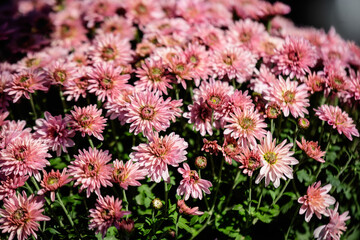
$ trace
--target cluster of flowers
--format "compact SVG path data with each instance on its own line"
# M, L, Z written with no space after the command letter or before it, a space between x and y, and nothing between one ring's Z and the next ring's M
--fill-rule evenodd
M176 167L182 178L176 193L185 198L178 203L180 213L195 215L203 214L196 208L189 208L185 203L190 197L202 199L203 193L210 194L211 182L202 178L186 163L188 143L175 132L162 135L179 118L185 118L201 136L212 136L215 130L224 133L223 145L204 139L203 151L215 154L221 152L229 165L237 161L244 174L251 176L260 169L255 181L258 185L265 178L265 187L272 183L275 188L280 186L280 180L293 179L293 166L300 162L294 157L293 144L283 140L279 145L265 122L281 115L298 119L301 126L307 127L311 96L319 92L331 99L338 99L343 104L356 105L360 99L360 57L360 48L352 42L345 41L332 29L328 32L311 28L298 28L290 21L280 16L289 12L289 7L281 3L271 4L261 0L210 1L100 0L68 1L59 6L53 1L39 1L33 5L21 0L18 11L24 14L46 6L51 8L50 18L53 25L50 45L37 52L28 51L25 57L14 64L0 63L0 180L0 196L5 208L0 210L0 229L11 234L10 238L26 239L30 235L36 236L39 221L46 221L50 218L43 215L44 195L49 192L52 202L58 189L71 181L89 197L94 191L98 197L96 208L90 210L90 227L104 236L110 226L124 227L129 222L120 218L131 213L122 209L122 201L112 196L102 197L100 190L118 183L125 191L130 186L141 186L139 181L149 177L153 182L170 181L168 166ZM80 151L63 171L49 170L51 153L65 157L68 148L76 146L73 138L77 134L102 141L108 118L128 127L134 135L143 134L148 142L133 146L129 161L112 160L112 154L91 146ZM56 116L44 111L44 118L37 119L33 128L26 128L26 121L7 120L9 106L28 99L33 103L32 95L39 91L47 92L52 85L58 87L68 103L75 104L70 113ZM338 216L338 203L333 211L327 208L336 201L328 194L331 184L321 188L319 182L309 187L307 195L298 200L303 204L299 214L306 212L305 220L309 221L313 214L330 216L330 223L315 230L314 236L320 239L339 238L349 218L346 213ZM314 109L315 115L352 141L359 133L351 117L338 106L324 104ZM325 153L316 142L303 139L296 144L310 157L323 164ZM25 193L15 194L18 188L25 185L29 177L41 184L41 189L29 197ZM76 106L77 102L91 94L95 95L100 105ZM190 90L192 103L185 107L178 95L181 88ZM248 91L238 90L240 84L248 84ZM165 97L175 90L177 98ZM240 19L233 21L233 10ZM268 21L268 29L260 21Z

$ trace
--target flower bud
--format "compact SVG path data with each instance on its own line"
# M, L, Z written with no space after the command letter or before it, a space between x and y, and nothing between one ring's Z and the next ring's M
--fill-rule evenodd
M198 169L202 169L206 168L207 164L207 159L203 156L198 156L195 160L195 165Z
M298 122L298 126L299 124L300 128L305 129L309 128L310 124L309 120L305 118L299 118Z
M277 104L273 103L271 103L267 106L266 110L266 114L268 118L272 119L276 119L281 113L280 108Z
M121 219L121 220L118 224L118 229L127 233L131 233L134 229L134 222L133 220L129 218L129 219L125 220L127 219Z
M152 202L152 205L155 209L159 210L163 207L163 203L162 202L159 198L155 198Z

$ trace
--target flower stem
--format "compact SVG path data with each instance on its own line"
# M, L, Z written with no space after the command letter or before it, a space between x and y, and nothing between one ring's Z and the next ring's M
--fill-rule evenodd
M56 192L56 196L59 203L66 215L72 227L74 227L74 223L66 208L63 203L59 194L59 192Z
M228 205L232 196L234 190L238 184L238 182L237 181L241 173L241 172L238 168L237 174L233 182L232 188L231 189L226 199L225 206L224 204L224 208L225 210Z
M128 211L128 204L129 206L126 194L126 190L124 189L122 190L123 196L123 202L127 203L126 204L126 208L125 206L126 211Z
M37 115L34 102L33 97L32 93L31 95L30 93L30 101L32 110L34 115L34 119L37 119L38 118Z
M285 240L289 239L288 238L288 236L291 230L295 219L298 214L300 206L298 207L297 208L297 212L296 210L293 216L290 224L288 228L287 232L285 236Z
M92 140L91 139L91 138L88 134L87 136L90 146L94 149L95 148Z
M164 181L165 195L165 213L166 217L168 213L168 188L167 183L168 182Z
M277 198L273 201L272 206L275 205L282 196L291 180L292 179L288 179L285 184Z
M178 226L181 216L181 215L179 212L178 214L175 227L175 239L178 239Z
M249 222L251 217L251 203L252 199L251 201L252 195L252 176L250 176L249 181L249 189L248 204L248 216L246 220L246 226L248 227Z

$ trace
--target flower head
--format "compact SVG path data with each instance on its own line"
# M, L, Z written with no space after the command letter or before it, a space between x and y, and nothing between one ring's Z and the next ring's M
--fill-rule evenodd
M249 175L247 176L252 176L253 172L257 169L262 166L261 157L259 153L256 149L252 150L248 148L250 147L245 147L241 150L243 150L240 156L238 161L241 163L240 169L243 169L243 173Z
M139 186L142 184L141 183L137 181L139 180L145 179L148 173L148 169L141 168L139 163L133 163L131 160L127 161L124 165L123 161L120 161L116 159L113 163L114 165L112 177L112 180L120 185L120 187L124 188L126 191L128 188L128 186Z
M52 168L51 172L47 173L48 172L43 171L43 179L40 184L43 188L37 192L40 196L46 192L51 192L50 197L52 201L55 201L55 191L64 185L70 182L71 180L66 172L67 170L68 169L64 168L61 174L59 170L55 172Z
M0 227L3 233L10 233L9 240L13 240L16 234L18 240L23 240L27 239L29 235L33 235L36 239L37 237L36 232L40 226L39 221L48 221L51 219L48 217L43 215L42 212L44 211L43 207L44 203L43 199L33 196L27 197L27 196L24 190L21 194L16 194L8 198L4 199L4 209L0 209Z
M16 194L16 189L23 186L29 177L30 176L18 176L14 175L2 176L1 175L0 173L0 179L2 179L0 182L0 200L2 200L7 197L11 197Z
M187 206L184 200L178 200L177 203L177 205L179 209L179 213L187 215L201 215L204 213L200 211L199 212L199 207L197 207L191 208Z
M223 145L221 149L224 157L225 157L225 161L229 164L232 164L232 160L238 161L239 159L240 154L242 150L242 147L237 140L227 135L225 138Z
M335 198L334 198L327 193L331 190L331 184L321 187L321 181L313 183L311 186L308 187L307 191L307 195L300 197L298 200L299 203L303 204L300 209L299 214L304 214L306 211L305 218L306 222L309 222L312 217L314 213L320 220L321 218L321 214L328 216L327 212L327 208L335 203Z
M205 136L207 132L210 135L214 134L213 133L213 129L211 124L212 112L211 108L206 103L203 98L198 99L200 100L195 101L192 105L188 105L188 108L189 112L184 112L183 117L189 119L187 123L194 124L192 128L199 132L200 130L200 135Z
M307 156L317 161L322 163L325 162L323 158L322 158L325 154L326 153L325 151L321 151L320 146L318 146L318 142L311 141L307 141L303 138L302 137L301 143L297 141L296 142L299 147L307 154Z

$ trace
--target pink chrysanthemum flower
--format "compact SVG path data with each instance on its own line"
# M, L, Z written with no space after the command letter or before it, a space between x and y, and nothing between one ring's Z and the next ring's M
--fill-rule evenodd
M199 178L198 174L195 170L191 170L188 164L187 163L183 163L183 168L178 167L178 172L182 175L183 179L182 179L178 188L177 189L177 193L180 197L181 196L185 194L185 200L189 199L190 195L194 198L198 198L201 200L203 196L203 191L208 194L210 194L210 192L209 188L212 187L212 183L209 181L202 179Z
M211 49L219 49L223 47L226 42L224 31L219 28L214 27L213 25L207 24L201 24L203 25L194 26L196 31L194 34L195 40L196 38L200 39L198 41L199 43L209 47Z
M193 63L187 59L186 55L185 54L182 50L178 50L172 58L168 63L168 71L175 76L176 79L179 84L180 82L182 86L185 90L187 88L186 84L186 80L190 81L194 80L193 77L192 70L193 72Z
M159 137L158 133L155 132L152 136L149 136L149 144L141 144L137 147L133 147L134 152L130 153L130 158L134 161L139 162L140 166L148 170L148 174L152 181L159 182L163 179L167 182L169 182L170 178L168 170L168 165L178 167L178 164L186 160L186 156L187 152L186 149L189 145L184 140L174 133L167 135Z
M126 17L131 20L135 23L137 23L141 25L144 25L154 20L163 18L165 14L164 13L161 8L160 4L155 4L157 3L153 0L126 0L125 3L126 13Z
M29 177L30 176L16 176L12 175L6 176L1 176L1 172L0 175L0 179L4 179L0 181L0 200L2 200L7 197L7 198L11 197L16 194L16 189L23 186Z
M285 42L281 48L277 50L271 61L276 64L275 70L278 74L280 73L289 76L291 79L295 77L300 78L304 77L306 73L310 73L310 67L314 67L316 63L318 58L317 54L316 49L309 41L304 38L300 37L286 37Z
M123 188L126 190L128 189L128 186L141 186L141 183L137 181L139 180L144 180L148 173L148 169L140 168L140 163L133 163L131 160L127 161L124 165L123 161L116 160L113 162L114 166L112 177L113 182L117 183Z
M36 232L40 226L39 221L48 221L51 219L41 213L45 210L42 208L44 204L44 200L40 198L33 195L27 196L24 190L22 194L14 195L8 198L4 199L4 209L0 209L0 227L3 233L10 233L9 240L13 240L16 234L18 240L23 240L27 239L29 235L33 235L36 239L37 237Z
M60 156L62 151L66 153L67 151L66 147L71 147L75 145L74 141L70 139L76 134L74 130L68 128L69 123L67 118L62 119L61 115L57 116L52 116L49 112L45 111L44 115L46 119L36 119L36 126L34 126L35 133L34 134L34 138L42 139L48 144L52 151L56 151L58 157Z
M68 169L64 168L61 174L59 170L55 172L52 168L51 172L47 173L46 171L43 171L43 179L40 184L42 188L38 192L39 195L42 195L47 192L50 192L50 197L52 201L55 201L55 191L64 185L70 182L71 180L66 172L67 170Z
M17 138L23 138L27 136L30 136L31 129L29 128L23 129L26 125L26 121L16 121L18 122L13 121L9 121L1 125L0 134L0 149L4 149L5 148L13 141Z
M295 118L299 117L304 117L304 115L309 113L306 107L310 106L309 99L308 87L304 84L298 85L298 81L291 81L288 77L285 81L280 75L278 82L277 80L272 86L266 93L265 99L271 102L275 102L278 106L279 105L283 112L285 117L289 116L290 112Z
M299 198L298 201L301 204L303 204L300 209L299 214L301 215L305 213L306 211L305 218L305 222L309 222L312 217L314 213L319 218L317 219L321 219L321 214L328 216L327 211L326 211L328 207L332 205L336 202L335 198L334 198L327 193L331 190L332 185L331 184L321 187L321 181L313 183L311 186L308 187L307 191L307 195L305 195Z
M347 211L340 215L338 212L338 208L339 204L337 202L334 209L328 209L327 211L330 218L329 224L321 226L315 229L314 233L314 237L319 240L340 240L341 236L343 233L347 228L345 222L346 221L350 219L350 216L348 216L349 212Z
M27 175L31 176L33 175L39 182L41 176L40 171L48 165L50 165L49 161L45 158L50 158L51 156L48 152L48 146L41 140L36 140L31 137L31 135L26 135L22 138L17 138L13 141L4 149L0 151L0 171L7 175L16 175L23 176Z
M311 93L323 91L324 87L325 84L327 80L322 72L318 72L316 73L310 73L305 81L306 85L311 89Z
M302 137L301 143L297 141L296 142L299 147L307 154L307 156L317 161L322 163L326 161L323 158L326 152L325 151L321 151L320 146L318 146L318 142L311 141L307 141L303 138Z
M71 162L68 168L69 175L73 177L76 182L75 182L74 186L82 185L79 190L80 193L84 189L86 189L87 199L93 191L99 196L101 196L100 189L101 187L112 186L111 180L112 172L112 165L107 164L111 159L111 154L109 154L107 150L105 151L94 149L89 147L88 151L84 149L83 151L79 150L79 154L74 156L76 160Z
M135 38L136 28L132 26L132 24L130 20L123 17L117 16L119 15L115 15L105 19L103 23L101 24L101 28L97 29L97 32L100 34L112 33L118 35L123 39L127 39L131 40Z
M351 86L349 90L354 98L354 99L359 101L360 99L360 73L358 70L355 74L355 71L351 70L350 73L350 86Z
M102 133L106 125L107 118L101 117L102 109L97 109L96 105L91 105L81 108L74 105L74 110L70 110L72 115L67 115L70 119L70 125L73 127L75 131L80 131L83 138L87 133L89 136L93 135L102 142L104 139Z
M214 51L211 65L215 74L220 78L222 78L226 76L230 79L236 79L237 82L242 83L246 81L251 76L253 72L256 68L255 67L257 61L254 55L249 51L239 47L225 47L225 48Z
M232 164L232 160L239 161L240 153L241 153L243 149L242 148L237 140L227 135L225 138L222 148L221 148L223 156L224 156L225 160L228 164Z
M86 98L88 85L89 85L87 72L86 67L79 67L74 77L65 83L64 88L64 95L68 97L65 100L70 101L74 99L74 101L78 101L79 97Z
M212 111L211 109L203 99L204 98L200 98L199 100L194 102L192 105L188 105L188 110L190 111L185 113L184 112L183 117L189 119L188 122L190 124L194 124L193 127L196 131L200 131L200 135L205 136L207 132L210 135L214 134L213 133L213 127L211 124L212 115Z
M201 215L204 213L200 211L199 212L199 207L197 207L191 208L187 206L184 200L178 200L177 203L177 205L179 209L179 213L187 215Z
M258 168L262 166L261 157L258 151L254 149L254 150L249 149L249 147L245 147L241 150L243 150L240 156L238 161L241 163L240 169L243 169L243 173L249 175L247 176L252 176L254 171L258 169Z
M261 38L256 40L252 45L253 45L254 50L259 57L262 57L264 63L269 63L271 60L272 56L276 53L276 49L280 48L282 45L284 41L282 38L275 37L273 36L265 35L265 36Z
M170 76L166 75L166 69L161 59L157 60L151 58L147 58L141 67L136 70L136 75L140 80L135 82L135 84L138 88L142 90L159 91L159 93L167 95L168 94L167 89L172 89Z
M72 79L75 75L77 69L75 64L71 62L70 63L63 61L55 61L54 63L50 64L50 65L46 72L48 76L51 80L51 84L58 85L62 85L66 84L66 82Z
M94 62L111 62L117 65L126 65L132 61L132 53L130 44L128 39L121 39L119 35L114 34L110 33L108 34L100 35L96 36L93 42L94 43L93 47L92 56Z
M153 92L147 91L134 93L132 96L129 96L130 102L127 106L128 113L126 115L127 119L126 122L131 123L130 128L130 132L134 132L135 136L141 132L146 136L150 136L153 131L153 129L158 132L161 131L165 131L170 125L170 121L173 116L174 112L170 111L170 105L165 102L162 97L160 97L158 92L153 93Z
M99 196L95 205L95 209L89 209L90 215L89 214L90 220L89 229L96 229L96 233L101 233L103 238L105 237L108 228L115 225L124 216L132 213L129 211L122 211L122 201L117 198L111 197L107 195L106 197Z
M227 117L228 115L228 113L233 112L238 108L242 110L254 108L255 106L251 98L252 97L248 95L248 91L247 90L244 92L237 90L235 90L235 91L230 97L227 108L226 115Z
M130 74L123 74L123 70L122 67L116 66L110 63L100 62L94 66L88 74L89 79L88 80L89 86L88 84L88 89L90 93L94 93L98 98L98 100L104 102L105 98L109 98L112 95L117 93L117 91L124 87L127 82L130 78Z
M325 121L331 126L339 132L339 134L343 134L351 141L353 140L351 135L358 137L359 137L359 133L353 121L346 112L342 111L337 105L336 107L327 105L324 104L317 109L314 109L315 113L319 118L320 120Z
M222 151L222 150L221 146L217 143L217 140L210 141L205 138L203 140L203 145L201 149L201 151L203 151L209 153L210 155L214 155L213 154L217 156L218 154L218 152Z
M280 187L280 178L286 180L286 177L292 180L293 176L293 169L288 165L294 165L298 164L298 160L291 156L295 153L291 151L292 143L286 144L287 140L285 140L280 144L276 146L276 139L273 139L271 133L267 131L267 135L261 141L260 145L258 145L259 154L261 155L262 167L258 176L256 180L257 185L265 176L265 186L269 185L270 181L273 182L275 188Z
M234 113L230 113L226 120L229 124L225 126L224 135L229 135L234 138L240 140L243 146L247 145L247 143L253 146L257 145L256 144L256 139L260 140L266 133L265 129L267 125L264 120L258 112L252 108L242 110L239 108L234 109Z
M11 86L3 91L7 92L10 96L14 95L13 101L14 103L18 101L24 95L27 99L31 99L29 94L33 93L37 90L46 91L48 90L48 88L44 86L45 82L45 73L39 70L25 69L27 70L23 70L19 73L13 75L13 80L10 85Z

